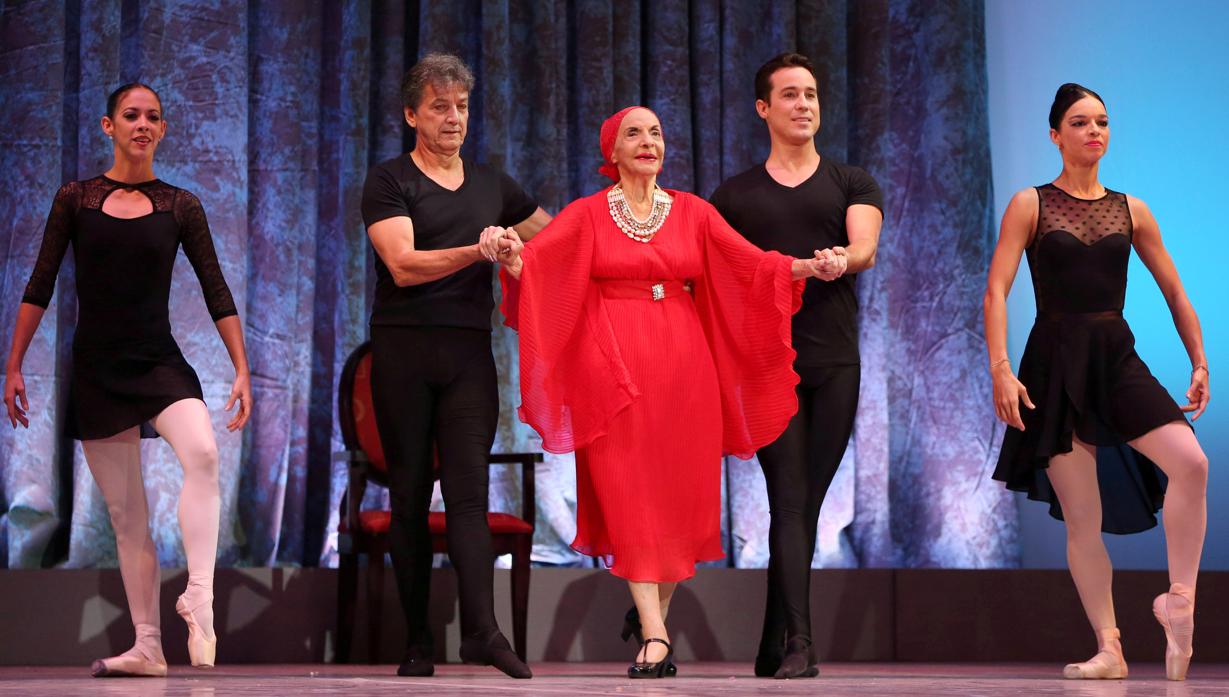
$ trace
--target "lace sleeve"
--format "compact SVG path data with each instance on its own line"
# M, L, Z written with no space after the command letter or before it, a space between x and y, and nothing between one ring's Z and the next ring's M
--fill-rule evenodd
M40 250L23 297L22 302L31 304L47 309L53 294L56 280L64 255L73 236L75 225L75 216L80 200L81 190L79 182L71 182L62 186L56 194L46 224Z
M174 214L180 228L180 236L184 251L199 280L209 313L215 322L226 317L238 314L232 297L219 264L204 210L198 198L189 192L181 190L175 199Z

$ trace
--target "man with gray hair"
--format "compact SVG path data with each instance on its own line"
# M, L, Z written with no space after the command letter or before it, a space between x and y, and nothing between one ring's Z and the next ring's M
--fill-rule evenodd
M432 552L428 518L436 456L446 512L449 556L457 574L462 640L459 653L464 662L493 665L514 678L531 678L529 667L518 658L497 625L493 609L493 555L487 517L489 483L487 458L496 432L499 406L496 371L491 345L493 263L508 245L503 228L513 227L522 240L532 237L551 219L506 173L461 157L460 150L466 136L473 74L457 56L428 54L409 70L402 82L403 117L417 135L414 150L371 168L363 192L362 213L375 254L377 281L371 317L373 401L377 426L387 462L391 498L390 551L408 631L407 651L397 674L404 676L433 675L433 643L427 621Z

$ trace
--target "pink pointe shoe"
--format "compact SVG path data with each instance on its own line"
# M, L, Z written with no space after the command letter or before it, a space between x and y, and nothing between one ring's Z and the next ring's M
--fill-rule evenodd
M1067 679L1122 679L1127 677L1128 669L1122 651L1120 640L1120 634L1117 628L1097 630L1099 649L1098 653L1088 661L1070 664L1063 668L1063 677Z
M205 596L194 601L189 599L188 593L186 592L178 598L176 605L176 611L184 620L188 628L188 649L192 667L209 668L215 666L215 660L217 639L212 630L212 621L207 629L201 626L194 615L194 611L212 604L212 595ZM195 603L189 607L189 602Z
M95 660L91 666L91 673L93 677L165 677L167 673L167 663L149 659L135 648L120 655L108 658Z
M1180 681L1185 679L1193 652L1193 640L1194 622L1193 618L1194 600L1194 590L1188 586L1178 583L1173 583L1169 591L1157 596L1153 603L1153 613L1164 630L1167 642L1165 660L1166 676L1169 680Z
M160 631L151 625L142 624L137 626L137 635L135 644L131 649L117 656L95 660L91 666L91 674L95 677L165 677L167 673L167 665L161 650Z

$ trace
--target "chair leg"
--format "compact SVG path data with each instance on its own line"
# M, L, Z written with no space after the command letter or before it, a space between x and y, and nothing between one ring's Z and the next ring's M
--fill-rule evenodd
M338 588L337 642L335 652L335 663L350 663L351 654L355 620L355 610L357 590L358 554L344 554L339 556Z
M530 572L530 559L532 547L532 536L522 535L517 538L516 549L512 556L511 575L511 586L514 642L516 652L520 659L527 662L527 624Z
M367 582L368 604L369 658L369 663L374 665L380 663L381 657L380 650L382 643L382 626L384 585L383 581L385 567L383 550L378 549L368 553L368 571Z

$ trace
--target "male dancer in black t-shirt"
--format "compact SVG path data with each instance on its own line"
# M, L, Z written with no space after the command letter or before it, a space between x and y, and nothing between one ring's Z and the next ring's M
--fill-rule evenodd
M428 508L433 488L433 459L438 454L447 525L449 557L457 573L462 631L461 656L465 662L494 665L512 677L532 677L498 628L493 611L493 557L488 523L488 456L496 431L499 407L496 370L491 349L492 263L508 245L503 228L514 226L521 239L529 239L551 219L507 174L462 158L459 153L467 131L469 95L474 81L471 71L455 56L431 53L414 66L401 82L405 120L417 135L415 150L371 168L365 184L361 211L376 255L377 284L371 318L373 399L378 430L387 462L392 504L390 551L408 631L407 652L397 674L420 677L433 674L432 640L427 623L432 548L428 524Z
M799 410L778 440L757 452L767 483L771 514L768 590L763 632L755 666L756 676L781 678L812 677L818 674L810 639L809 584L820 507L851 437L860 383L856 294L853 275L873 266L882 219L882 196L874 179L865 171L820 156L813 141L821 122L814 68L806 57L790 52L773 58L756 72L756 110L768 126L772 147L767 161L721 183L710 200L731 225L757 246L802 258L819 253L825 264L820 279L807 282L802 308L793 318L793 343L797 356Z

